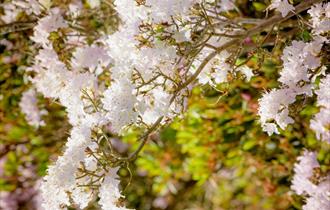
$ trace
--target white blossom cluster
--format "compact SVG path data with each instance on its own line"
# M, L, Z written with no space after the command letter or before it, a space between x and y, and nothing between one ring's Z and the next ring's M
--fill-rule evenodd
M239 72L243 74L247 81L249 81L253 75L252 69L245 65L236 68L227 61L230 58L231 54L225 50L224 50L213 58L204 68L204 70L198 75L198 79L199 83L203 85L208 84L212 86L215 86L220 83L228 82L228 77L229 73L234 74ZM205 58L212 50L208 48L203 49L194 62L190 70L193 74L196 70L196 66L197 68ZM212 40L216 42L218 46L222 44L229 39L225 39L222 41L218 41Z
M28 123L29 124L38 128L40 126L44 126L45 124L46 123L42 120L42 116L47 114L48 113L47 111L43 109L41 111L38 107L37 100L37 94L35 90L34 89L30 89L26 91L25 91L22 96L19 105L21 109L21 110L25 115L26 120Z
M237 9L233 1L227 0L216 1L188 0L148 0L144 1L122 0L113 1L120 20L120 24L117 31L110 35L106 34L91 43L84 34L73 28L76 19L83 8L83 2L79 0L70 2L69 11L56 7L52 7L52 2L45 0L31 0L15 1L5 5L5 16L0 17L6 22L12 22L20 12L44 16L39 18L31 38L39 50L27 72L31 74L30 80L38 92L45 97L58 101L66 110L72 129L63 153L54 164L48 168L48 173L41 185L41 193L44 209L55 210L74 205L83 210L97 195L100 199L99 204L103 210L127 209L117 203L122 198L117 173L119 169L116 165L104 166L97 155L98 145L95 141L95 132L110 124L111 132L120 134L132 124L148 129L158 122L163 123L170 121L186 109L188 94L192 87L189 80L202 68L196 79L203 85L208 84L214 87L220 83L227 82L230 75L242 74L248 81L254 74L247 65L237 66L232 61L234 53L225 50L213 57L203 66L209 55L221 46L244 32L241 28L234 26L218 17L214 18L220 22L213 23L219 26L212 29L212 34L205 20L196 25L194 21L199 19L193 11L201 3L205 3L205 15L212 17L211 7L219 7L221 12ZM281 87L266 93L260 101L259 114L263 129L269 134L278 133L278 125L282 130L295 121L290 116L289 106L296 101L296 97L300 95L309 96L313 94L314 71L322 65L319 54L324 43L329 41L321 35L328 30L329 16L328 5L317 5L310 10L315 37L312 42L293 41L291 45L285 48L282 58L283 66L280 79ZM320 84L316 92L320 111L311 122L311 126L316 132L319 139L329 141L329 131L327 130L329 109L329 75ZM308 185L307 180L313 175L297 163L294 187L298 194L307 193L309 199L315 199L306 204L323 202L320 194L312 193L298 186L301 181L303 186ZM29 122L35 125L42 125L41 114L35 108L36 102L31 91L22 97L21 107ZM285 16L295 8L285 0L274 0L269 8L275 8ZM63 38L65 51L72 51L64 58L51 40L54 34ZM88 0L89 7L93 9L99 7L103 1L95 0ZM316 163L301 158L300 163L309 164L311 169L317 167ZM206 38L196 41L196 33L206 32ZM192 51L196 48L198 54L186 55L186 51ZM108 81L104 81L98 78L105 75ZM222 37L223 32L230 36Z
M320 167L318 162L317 157L315 152L305 151L302 156L298 157L298 161L295 165L294 170L295 174L293 178L291 188L299 195L303 195L307 196L306 203L303 207L304 210L312 210L316 209L325 210L330 208L330 174L324 177L319 178L318 183L313 182L312 179L316 172L316 169Z
M288 0L272 0L272 2L270 6L269 5L269 9L276 9L276 11L280 12L283 17L287 16L289 13L290 12L295 10L293 9L295 9L293 5L288 2Z
M192 25L187 21L190 18L189 11L195 4L201 2L197 0L183 1L146 1L143 5L137 6L135 2L127 0L115 1L116 8L120 17L124 24L120 26L119 30L108 38L106 42L109 47L109 53L113 59L113 66L111 71L114 82L112 87L104 93L104 107L108 112L108 118L112 123L114 131L119 132L124 125L137 123L140 117L144 123L151 124L161 116L165 116L169 118L185 109L186 102L185 98L179 97L175 100L171 102L171 98L173 91L178 85L172 80L178 77L189 74L193 74L202 61L213 49L205 47L200 52L191 65L187 65L187 60L181 59L177 48L160 39L154 39L149 42L152 47L146 46L139 47L139 42L135 37L140 36L145 39L147 34L141 34L141 26L150 25L152 26L161 24L165 22L170 23L175 23L174 25L163 29L172 34L174 39L178 43L191 41ZM201 84L208 83L212 85L227 81L227 75L232 66L226 63L226 59L231 55L225 51L210 62L205 70L198 78ZM249 79L253 75L251 70L247 66L243 66L238 69ZM218 38L212 38L207 43L219 46L229 39L218 40ZM224 1L223 7L229 10L235 8L228 6L234 4L230 1ZM135 77L138 74L138 79L128 80L127 78ZM124 98L124 101L112 100L115 98ZM176 95L184 94L184 89ZM141 96L140 92L148 92ZM186 65L192 67L187 69ZM119 91L114 92L114 88Z
M114 2L119 16L122 22L117 32L113 34L89 44L78 31L70 32L70 24L65 18L79 16L80 1L70 5L70 11L66 12L59 8L54 7L44 12L48 14L39 19L31 38L40 49L35 57L34 64L26 70L32 73L31 81L38 92L61 103L66 109L72 127L63 155L59 157L55 164L48 169L48 174L41 185L41 193L44 209L59 209L74 204L83 210L97 194L100 198L99 203L104 210L115 209L126 209L116 203L122 196L119 189L119 182L116 174L119 168L101 168L96 158L90 156L90 152L97 151L98 147L92 139L92 131L110 123L112 132L119 133L127 126L141 123L151 125L161 117L165 116L164 121L171 118L182 111L186 105L185 90L174 92L178 85L175 80L182 70L176 47L162 40L154 39L150 41L150 46L141 46L137 37L146 38L140 27L147 26L153 27L177 20L178 30L171 26L166 28L178 42L190 41L189 27L179 23L182 18L181 14L188 14L193 5L199 1L148 1L139 6L135 1L125 0L119 0ZM66 45L74 48L71 59L64 61L54 47L50 37L54 33L64 36L69 33L74 36L69 36L64 40ZM108 86L97 78L110 68L111 82ZM96 96L95 100L100 99L100 104L94 104L86 98L86 94ZM87 1L93 9L101 3L96 1ZM93 172L93 176L84 176L82 170ZM39 14L39 10L46 9L41 7L32 8L35 14ZM91 183L99 187L82 187ZM23 1L18 7L24 9L26 5ZM95 177L103 177L96 180Z
M287 46L284 50L282 57L283 64L283 68L280 74L279 80L283 86L279 89L274 89L269 92L265 93L259 101L259 110L260 120L264 131L265 131L270 135L274 133L279 133L277 125L282 129L286 128L288 124L292 124L294 121L289 115L289 106L296 101L296 96L300 95L311 96L313 87L311 83L311 79L312 75L311 71L317 68L321 65L320 58L318 55L324 42L327 40L322 37L315 37L314 41L307 43L300 41L293 41L291 46Z
M311 9L307 12L309 13L311 17L311 21L313 28L313 33L317 35L319 35L328 32L330 29L330 4L328 3L326 4L325 2L324 4L320 3L320 4L313 5Z
M115 168L110 170L106 176L102 185L100 188L100 199L99 203L103 209L119 210L123 210L127 209L123 207L119 207L114 205L118 200L118 199L122 197L119 190L118 189L119 182L117 174L117 169Z
M31 14L36 15L40 15L42 10L42 6L44 8L49 8L51 4L50 0L12 0L14 1L4 3L3 7L5 12L5 14L0 18L6 23L10 23L15 22L17 17L20 13L24 11L26 14L31 15Z
M101 116L104 114L99 112L91 113L84 109L91 103L84 99L82 90L98 93L97 76L104 70L102 69L110 64L111 59L106 50L97 44L93 45L88 45L82 38L81 40L67 39L67 45L74 44L78 45L74 51L69 66L60 59L58 53L55 51L49 37L53 32L60 33L60 29L68 29L68 24L62 15L74 15L72 14L64 14L62 10L58 8L52 8L46 12L49 14L40 18L34 29L34 33L31 38L40 49L34 60L34 65L27 69L33 75L30 79L37 91L41 93L46 97L57 100L65 107L68 114L69 121L73 127L64 152L62 156L56 161L55 165L49 167L48 174L41 185L41 196L43 201L42 205L44 209L60 209L72 205L71 200L81 209L85 208L96 195L96 191L85 187L79 187L88 182L88 177L77 179L79 175L79 168L82 162L87 170L96 170L96 159L91 160L90 156L86 156L85 152L86 148L96 148L95 144L91 140L91 131L93 127L101 125L107 122ZM40 119L40 115L35 108L36 102L33 96L34 92L28 92L23 95L20 105L29 122L40 125L43 123ZM108 191L117 190L117 195L107 194L107 198L103 195L107 190L100 191L100 197L114 200L119 199L119 187L116 181ZM45 9L38 4L40 6L33 9L35 15L37 11ZM17 6L24 8L28 3L22 2ZM103 180L101 179L94 182L102 184ZM112 207L107 206L103 209L112 209ZM99 176L106 172L100 171ZM115 201L111 205L115 207ZM95 166L91 168L91 163Z
M293 41L291 45L286 47L283 52L282 58L283 64L283 68L280 74L279 82L281 82L281 88L272 90L264 94L262 98L259 101L259 114L261 123L264 131L265 131L270 135L274 133L279 133L277 125L282 129L286 128L288 124L292 124L294 121L290 115L289 110L289 106L296 101L297 95L309 96L313 95L315 76L319 76L314 71L320 68L322 73L325 69L325 67L321 67L321 60L319 54L324 43L329 43L329 39L323 36L320 36L320 30L314 35L314 40L308 43L301 41ZM315 92L320 99L319 106L323 107L320 112L312 121L311 127L316 131L318 139L327 140L329 135L328 129L326 128L329 114L328 113L329 99L327 91L328 85L327 79L323 79L320 85L320 90L316 91ZM313 6L308 12L311 14L313 26L326 25L326 21L330 21L330 16L327 16L325 9L329 7L330 3L324 4L320 3ZM317 11L321 12L316 15Z
M270 135L274 133L279 133L278 127L285 129L288 124L294 123L293 119L290 115L290 105L295 102L297 96L302 96L306 97L311 96L315 93L317 96L317 104L320 110L310 122L311 129L315 131L317 139L330 143L330 132L329 128L330 122L330 75L326 73L326 67L321 65L321 59L319 55L323 45L330 41L326 35L330 30L330 17L329 13L330 3L320 3L313 6L308 12L311 16L312 32L314 36L313 41L306 43L302 41L293 41L292 44L284 49L282 57L283 65L279 80L281 87L265 93L259 101L259 115L263 130ZM294 169L295 174L292 181L291 189L295 191L298 195L306 196L306 203L303 207L304 210L323 209L325 210L330 208L330 173L324 177L315 177L316 169L320 167L315 152L305 151L303 155L299 157ZM282 13L282 16L286 16L294 8L285 0L274 0L270 8L275 8ZM316 77L322 77L318 85Z
M320 108L320 110L314 117L311 121L310 126L315 132L318 139L324 141L328 142L330 145L330 131L329 127L330 123L330 76L329 74L324 78L322 79L319 85L319 89L315 91L317 96L317 104Z

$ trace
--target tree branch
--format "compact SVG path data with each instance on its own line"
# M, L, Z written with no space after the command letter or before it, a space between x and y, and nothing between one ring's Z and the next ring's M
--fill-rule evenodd
M268 19L256 26L244 33L246 34L240 38L232 39L232 40L219 47L205 58L196 71L184 84L181 89L179 88L178 92L189 85L189 84L195 80L204 68L208 63L211 60L219 53L224 50L239 43L243 39L256 34L262 31L266 28L267 28L284 21L290 18L295 15L300 13L308 9L314 4L320 2L324 1L322 0L307 0L295 7L295 12L290 12L287 16L283 17L280 13Z
M1 25L0 26L0 35L4 35L9 33L21 31L28 30L34 27L37 21L38 20L30 20L32 21L20 22L14 22Z
M217 48L204 59L194 74L190 77L180 86L177 89L170 100L169 106L174 102L178 94L185 88L197 79L198 75L202 72L206 65L218 54L222 51L239 43L243 40L248 37L256 34L262 31L266 28L271 27L276 24L280 23L310 8L313 4L318 3L325 0L306 0L295 7L294 12L290 12L287 16L283 17L281 14L277 14L270 18L264 21L252 28L247 31L239 38L232 39L232 40L227 42L221 46ZM141 152L144 146L148 142L149 136L153 131L157 130L161 122L165 116L160 116L156 121L156 122L138 139L142 141L139 146L137 150L125 158L120 158L120 160L124 162L133 160L137 158L139 153Z

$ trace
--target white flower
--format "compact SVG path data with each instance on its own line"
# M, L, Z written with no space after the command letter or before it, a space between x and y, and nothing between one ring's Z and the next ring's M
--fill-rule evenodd
M72 198L74 202L74 203L78 205L80 209L85 209L94 197L93 192L93 190L87 187L76 187L71 191L72 195Z
M12 3L17 6L17 7L22 9L29 15L33 14L32 13L36 15L40 15L44 7L43 2L39 0L14 0Z
M272 0L272 2L270 6L269 5L269 9L275 9L281 13L283 17L287 16L290 11L294 11L294 6L288 3L288 0Z
M252 69L245 65L242 66L236 69L239 71L244 75L245 75L245 77L246 81L250 81L250 80L254 75Z
M316 153L307 151L306 150L302 156L298 157L298 161L295 165L294 171L295 173L292 182L291 189L295 191L299 195L303 195L307 196L306 203L303 207L304 210L312 210L316 209L325 210L330 208L330 173L328 176L320 178L320 183L316 184L312 183L310 179L313 177L314 169L320 167L316 157Z
M175 32L173 37L176 41L176 42L180 43L181 42L191 41L191 37L190 39L191 33L191 29L187 28L184 28L179 31L177 31Z
M313 33L317 35L325 33L329 31L330 31L330 11L329 13L330 7L330 3L320 3L313 5L310 10L308 10L309 15L310 13L311 18L311 22L313 26Z
M138 104L137 98L133 93L133 86L128 79L123 79L114 82L104 93L104 97L102 101L104 109L107 110L107 117L111 123L111 127L115 133L121 132L122 128L130 124L135 122L137 120L138 114L135 110L135 108Z
M330 75L329 73L326 77L321 80L319 87L319 89L315 91L317 96L317 105L320 106L320 112L315 115L311 122L310 126L316 133L317 138L320 140L328 142L330 145L330 131L329 127L330 123Z
M188 12L193 5L200 2L199 0L169 0L165 1L153 0L146 0L146 4L151 6L150 10L152 19L156 22L160 22L167 21L172 16L184 14L188 13Z
M50 33L55 31L59 29L59 28L63 28L67 27L67 24L60 13L60 10L57 8L55 8L50 11L50 14L44 17L39 20L37 25L34 28L34 33L32 37L30 38L35 42L41 44L45 47L49 45L48 36L49 38Z
M19 104L20 107L22 112L25 114L25 117L28 123L31 125L37 127L46 125L45 124L45 122L40 118L44 115L48 113L47 112L46 110L39 110L37 103L37 99L35 90L33 89L29 89L23 93L21 100Z
M70 205L69 198L67 192L72 192L76 187L75 173L81 161L86 157L84 152L87 146L91 144L90 137L90 128L82 125L81 126L72 128L71 135L66 145L66 149L63 155L58 158L55 165L51 166L47 169L48 174L45 178L41 186L41 193L43 200L43 207L46 209L61 209L61 205ZM84 206L87 203L80 200L80 205ZM81 191L75 191L81 193Z
M288 114L288 106L295 101L295 93L289 89L274 89L269 92L264 94L262 98L259 101L259 108L258 112L263 129L265 131L270 135L273 133L279 133L274 123L269 121L273 120L283 129L289 124L294 122L292 118Z
M324 196L320 197L316 196L313 196L306 199L306 203L303 207L302 209L305 210L326 210L330 209L330 205L329 194L328 196ZM329 183L330 182L326 183L328 188L329 188Z
M80 0L77 0L73 1L73 2L69 4L69 14L73 16L75 18L79 16L83 8L83 5L81 1Z
M105 49L95 46L85 46L87 47L82 47L76 48L76 50L73 54L73 58L71 62L74 68L88 68L91 72L95 72L94 71L98 74L99 74L103 71L102 68L108 66L111 60Z
M1 18L4 22L8 24L8 23L15 22L18 14L21 12L22 12L22 10L16 7L14 4L10 3L4 3L2 6L5 14L1 16Z
M279 80L282 84L282 89L274 90L268 93L264 94L263 98L259 100L259 114L264 131L267 131L270 136L273 133L279 133L273 121L283 129L289 124L293 123L293 119L289 115L288 107L295 101L295 96L301 95L312 96L312 85L310 84L312 76L309 70L311 69L315 69L321 65L320 59L318 56L325 41L327 40L322 37L318 36L314 38L314 40L308 43L305 43L301 41L293 41L291 46L287 46L284 50L281 58L283 62L283 68L281 72ZM320 132L321 134L319 122L313 121L314 130L318 130L318 136Z
M311 121L310 128L316 132L316 137L320 140L328 142L330 145L330 132L329 128L330 122L330 109L321 108L320 112L316 114L312 120Z
M292 88L299 85L297 84L302 81L309 82L310 73L308 73L308 69L314 69L320 66L321 62L319 57L317 57L320 51L324 41L324 39L316 36L315 40L309 43L305 43L301 41L293 41L291 46L288 46L284 49L282 58L283 62L283 68L281 72L281 76L278 80L282 83Z
M317 102L318 106L320 106L324 107L328 109L330 109L330 103L329 105L330 97L330 74L327 74L326 77L321 80L319 85L319 89L315 91L317 96L318 101Z
M218 11L222 12L229 11L235 9L235 5L232 0L221 0L220 5L220 10Z
M311 194L315 192L315 190L316 186L309 180L313 175L313 173L314 169L319 167L319 164L316 158L316 153L307 151L305 151L303 155L297 158L298 162L295 164L294 169L295 174L293 178L292 183L291 189L293 189L296 193L300 195L304 193L308 193Z
M120 192L119 187L119 182L117 173L118 169L119 168L112 168L106 175L104 181L101 186L99 190L99 196L100 198L99 203L101 206L102 210L126 210L126 208L117 205L118 200L123 197Z
M304 210L313 210L315 209L326 210L330 209L330 174L328 173L329 174L325 177L323 177L319 180L322 180L317 186L316 192L308 198L307 197L306 203L303 207Z
M215 85L220 83L227 82L227 76L228 74L231 70L232 69L229 63L226 62L226 61L230 55L227 51L222 51L221 53L216 56L210 61L208 63L204 68L202 72L198 75L198 80L200 84L205 84L209 83L211 85ZM204 59L208 54L211 51L207 49L207 50L202 51L199 56L194 62L193 64L193 68L190 69L191 73L194 73L196 68L200 65Z
M68 71L63 63L59 61L59 59L56 53L53 49L41 49L38 54L35 58L35 64L27 70L32 71L37 73L35 77L31 78L31 80L35 85L37 91L42 93L45 97L58 98L60 97L61 91L69 77Z
M171 95L166 92L160 88L156 88L151 92L153 96L153 98L152 103L144 113L142 117L144 122L151 125L153 123L160 117L166 115L169 109L169 104L171 96Z

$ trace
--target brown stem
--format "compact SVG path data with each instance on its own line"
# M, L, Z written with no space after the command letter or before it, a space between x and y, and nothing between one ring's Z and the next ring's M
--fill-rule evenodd
M14 22L6 24L4 24L0 25L0 35L4 35L9 33L21 31L28 30L32 28L33 28L37 21L35 20L30 20L32 21L20 22Z
M139 138L140 142L142 139L142 141L139 146L137 150L132 153L126 158L120 158L121 161L130 161L136 159L140 151L141 151L148 140L149 135L158 128L159 125L164 117L165 116L162 116L157 119L157 120L143 135Z
M178 92L189 85L189 84L195 80L204 68L217 54L226 49L241 42L241 40L248 37L256 34L264 30L264 29L284 21L299 13L300 13L308 9L314 4L320 2L324 1L322 0L307 0L300 4L295 8L294 12L290 12L287 16L283 17L280 13L266 20L258 25L247 31L243 37L241 38L232 39L232 40L219 47L214 51L207 56L203 61L196 71L178 90Z
M295 7L294 12L290 12L287 16L284 17L280 14L275 15L271 18L267 19L256 26L250 29L243 34L242 37L233 39L227 42L221 46L217 48L204 59L194 74L190 77L180 86L178 88L174 93L170 101L170 105L172 104L177 96L180 92L182 90L192 83L192 82L196 80L198 76L209 62L218 54L222 51L232 46L236 45L246 38L250 36L254 35L262 31L266 28L271 27L276 24L280 23L290 18L295 15L300 13L310 8L313 4L318 3L324 0L306 0ZM150 134L158 128L161 122L165 116L160 116L157 120L138 140L142 140L137 150L131 154L126 158L122 158L119 160L126 161L131 161L137 158L138 155L142 150L144 146L148 140Z

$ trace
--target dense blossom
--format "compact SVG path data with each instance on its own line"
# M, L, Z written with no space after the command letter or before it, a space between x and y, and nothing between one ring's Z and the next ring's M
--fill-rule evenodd
M264 130L270 135L273 133L279 133L276 124L282 129L286 128L288 124L292 124L294 121L289 115L289 106L296 101L296 96L300 95L311 96L312 94L311 75L310 70L313 70L320 66L320 58L316 55L318 55L325 39L321 37L317 37L314 41L307 43L300 41L293 41L292 45L285 48L282 56L283 66L279 80L282 84L282 89L273 90L265 94L259 101L259 110L260 120ZM276 122L271 122L273 120Z
M46 110L39 110L37 102L36 92L34 89L30 89L23 93L19 106L20 104L20 107L23 114L24 112L27 122L31 125L37 127L45 125L45 123L42 119L42 116L48 113L47 112Z
M55 165L49 168L47 177L41 189L45 200L44 207L70 205L70 198L65 192L72 192L72 200L82 208L86 207L93 196L93 191L77 187L78 182L72 174L77 174L80 162L86 158L84 150L92 146L90 131L96 126L110 123L112 132L119 133L127 126L142 122L150 125L157 119L164 116L170 118L175 116L167 113L180 113L186 103L181 99L172 101L170 92L177 84L170 79L185 71L194 74L207 56L212 52L212 48L204 48L194 60L189 69L180 69L179 55L176 47L163 40L147 40L151 46L139 46L140 39L145 39L148 34L141 34L141 26L159 24L168 21L178 21L181 13L189 15L189 9L200 1L168 1L156 2L149 0L138 6L134 1L115 1L116 8L123 23L115 33L107 37L104 43L108 46L107 51L99 45L77 47L73 53L70 68L58 58L57 54L50 44L49 37L50 33L68 26L59 9L50 10L49 15L39 21L32 39L43 46L36 58L36 64L30 69L38 73L32 80L36 85L37 89L47 97L57 98L66 107L71 124L75 126L68 141L65 152L58 160ZM261 99L259 112L264 130L270 134L279 133L277 125L283 129L295 121L290 117L289 108L290 104L294 103L298 95L312 96L311 71L322 65L318 56L325 39L317 35L312 42L293 41L291 46L286 47L282 56L283 66L279 80L283 86L279 89L272 90ZM245 65L233 70L233 65L229 62L232 54L224 50L207 63L204 70L198 75L198 79L201 84L209 84L213 86L220 83L228 82L228 75L240 72L249 80L253 74L251 69ZM123 209L115 204L121 197L118 187L119 182L116 175L116 170L110 169L100 187L100 204L103 209ZM307 186L314 187L307 179L312 175L297 165L293 188L300 194L309 190ZM86 103L83 99L82 90L88 90L97 94L101 93L102 108L94 107L96 113L90 113L85 111ZM180 29L167 28L177 43L191 41L191 29L186 25L175 22ZM112 79L110 86L103 90L98 87L95 76L100 75L109 65ZM285 16L295 8L286 1L273 1L271 8L275 8ZM208 42L210 46L216 47L227 42L231 38L215 39L211 38ZM231 1L223 1L222 11L236 9ZM91 7L97 7L99 2L89 2ZM160 88L158 84L165 84L167 88ZM61 177L67 177L65 182L60 182ZM50 199L50 193L59 195ZM54 87L49 90L43 87L50 86ZM301 158L301 162L310 163ZM311 163L311 169L317 166ZM317 22L314 16L312 21ZM309 199L319 198L314 196ZM84 43L83 39L79 41Z
M293 41L292 44L284 49L282 58L283 64L283 68L280 73L281 77L280 76L279 80L284 86L288 86L291 89L297 89L301 88L300 83L308 83L310 80L311 74L310 70L313 70L320 66L321 63L318 55L325 41L324 37L315 37L312 42L307 43L300 41ZM306 94L309 94L307 90Z
M294 122L292 118L288 115L289 111L288 106L295 101L296 93L289 89L274 89L269 92L264 94L262 98L259 102L260 107L259 109L260 121L262 125L264 131L265 131L270 135L273 133L279 133L277 125L283 129L289 124ZM271 122L272 119L275 122Z
M116 203L119 199L123 197L118 189L119 182L117 173L118 169L116 168L112 168L106 175L101 187L100 186L99 195L100 199L99 204L101 205L102 209L107 210L109 209L114 210L124 210L127 208L118 205Z
M296 193L300 195L304 193L308 193L312 194L315 190L314 188L314 184L309 180L313 175L313 173L314 169L319 167L319 163L317 161L316 157L316 153L314 152L305 151L303 155L303 156L298 157L298 163L295 164L294 172L295 170L295 175L292 181L292 185L291 187Z
M281 13L283 17L287 16L290 11L294 11L294 6L289 3L288 0L272 0L272 2L269 8L271 9L275 9Z
M107 67L110 63L111 59L104 48L99 47L95 46L89 46L87 47L77 48L73 55L72 64L75 70L79 71L79 68L87 68L92 72L96 72L97 75L103 71L102 67Z
M114 153L109 156L101 150L103 139L109 144L109 151L113 152L112 144L102 129L107 126L112 134L121 135L129 126L138 127L146 132L146 137L160 125L164 124L183 114L187 106L188 97L197 78L200 85L209 85L216 90L219 84L229 82L242 74L248 82L254 74L252 69L244 63L238 66L236 60L238 55L234 49L220 48L233 41L237 41L237 37L250 36L250 32L224 15L213 17L214 13L223 14L231 10L239 10L231 0L212 1L188 0L148 0L144 1L122 0L113 1L120 23L113 33L92 34L92 40L79 24L79 15L86 2L91 9L97 9L103 2L98 0L72 1L68 7L69 11L59 7L51 7L51 1L26 0L5 4L5 15L1 17L4 22L12 22L22 12L31 15L41 16L34 27L31 39L38 50L31 65L26 72L37 92L60 103L65 109L72 129L62 154L53 165L49 166L40 188L43 208L55 210L74 205L82 209L86 208L95 196L99 196L99 204L103 210L122 210L127 209L117 204L123 197L121 193L117 174L119 165L126 163ZM324 44L329 42L325 35L329 30L329 4L316 4L309 11L311 18L313 37L310 42L294 41L284 48L282 58L283 68L280 72L280 87L267 91L259 101L259 115L263 130L270 134L279 133L279 128L284 129L294 121L289 108L296 101L297 96L310 97L315 93L320 110L311 122L311 126L320 140L330 142L329 123L330 116L329 97L330 76L324 73L319 75L317 71L322 65L320 53ZM330 177L326 177L317 184L310 180L314 175L314 169L319 167L315 153L306 151L295 166L292 188L297 194L307 196L307 202L303 209L311 209L313 205L325 210L329 203L327 184ZM37 109L36 92L32 89L23 94L20 106L29 123L36 126L45 124L40 117L44 114ZM278 10L284 17L296 9L286 0L273 0L269 8ZM317 77L322 78L318 88L315 82Z
M116 1L117 10L124 23L118 31L107 38L106 43L109 47L108 52L100 45L77 47L73 52L70 67L62 61L53 47L49 38L50 34L68 26L61 13L60 9L54 8L49 11L49 15L39 20L37 25L34 29L33 41L41 45L41 49L35 59L35 64L28 70L37 73L31 79L38 91L46 97L56 98L66 108L70 122L74 127L69 138L63 155L56 161L55 165L49 167L48 174L41 185L42 197L44 201L43 205L44 209L59 209L64 205L70 205L70 199L81 208L85 208L93 197L93 190L84 189L78 186L90 180L76 179L79 172L80 164L86 157L86 148L96 148L91 140L91 130L95 127L110 123L112 131L118 133L126 126L136 123L139 116L149 124L154 123L156 118L164 115L170 116L166 113L171 104L170 97L167 91L159 88L155 91L149 93L149 88L153 89L153 85L165 82L170 87L175 85L167 78L174 75L170 70L174 67L177 57L175 48L161 41L154 43L156 48L137 48L138 42L134 39L140 32L137 26L148 20L159 22L167 20L173 15L182 12L186 13L196 1L176 1L165 5L147 0L146 5L137 6L134 1ZM100 203L103 209L115 208L114 203L121 197L118 187L119 181L110 181L116 177L114 173L106 174L100 189ZM104 68L108 68L111 63L112 82L106 90L98 86L96 76L102 74ZM96 106L85 99L86 94L103 95L101 99L102 107L95 107L91 110L86 109L87 106ZM111 200L105 200L108 196L107 190L114 193ZM129 80L136 75L134 71L138 72L140 77L133 81ZM138 95L143 91L147 91L148 95ZM171 109L176 112L177 108L174 103ZM143 84L150 79L149 86ZM135 21L137 16L141 17L140 21ZM145 99L153 100L150 104ZM92 3L91 7L98 6ZM85 42L82 38L80 44ZM71 192L70 197L66 192ZM126 43L132 43L131 47ZM65 182L61 181L65 176ZM142 86L138 90L137 86Z
M320 110L311 121L310 127L314 130L318 139L330 143L329 139L330 133L329 129L330 121L330 113L329 109L330 103L329 91L330 83L329 76L325 71L326 67L321 67L321 59L319 55L324 44L330 41L326 38L319 35L329 31L329 17L326 8L329 8L329 4L322 4L320 3L313 6L308 12L312 17L311 21L313 26L314 40L310 42L297 41L293 41L292 44L284 49L282 58L283 66L279 80L282 83L280 89L274 89L269 92L265 93L259 101L259 111L260 119L263 129L270 135L274 133L279 133L278 126L282 129L286 128L288 124L294 123L293 119L290 115L290 105L294 103L298 95L306 97L313 95L313 91L317 85L315 82L317 76L321 76L321 80L318 88L314 91L317 96L317 103L320 108ZM306 203L303 207L304 210L321 209L330 209L329 191L330 185L329 175L320 179L320 183L317 184L311 180L314 178L314 169L319 168L319 164L316 158L316 153L305 151L303 156L299 157L294 169L295 174L293 178L291 187L297 194L307 196ZM291 9L287 1L273 1L271 8L275 8L281 12L284 17ZM322 73L315 74L318 70Z
M311 21L313 26L313 32L316 34L322 34L328 32L330 29L330 3L320 3L313 6L312 7L308 12L309 13L311 17Z
M315 91L317 96L317 104L320 108L320 110L311 121L311 127L316 133L318 139L328 142L330 145L330 131L329 127L330 123L330 75L328 75L323 79L321 80L319 89Z
M104 92L104 97L102 101L104 105L104 109L107 110L107 117L112 123L112 127L113 131L118 132L125 126L136 122L138 114L135 110L136 107L138 107L138 101L133 93L134 88L130 82L130 81L122 79L113 83L111 87Z
M49 15L44 17L38 21L38 25L34 28L34 33L32 37L30 38L35 42L41 44L45 47L49 42L48 38L51 32L53 32L60 28L64 28L67 27L67 24L60 13L60 10L57 8L55 8L51 10Z
M316 157L316 153L314 152L305 151L303 155L298 158L298 163L296 163L294 168L295 174L293 178L291 187L297 194L302 195L307 195L306 203L303 207L304 210L311 210L316 208L319 209L329 209L330 205L330 200L329 196L330 192L330 174L325 177L321 178L322 181L320 183L316 184L311 181L314 175L315 169L320 167Z

